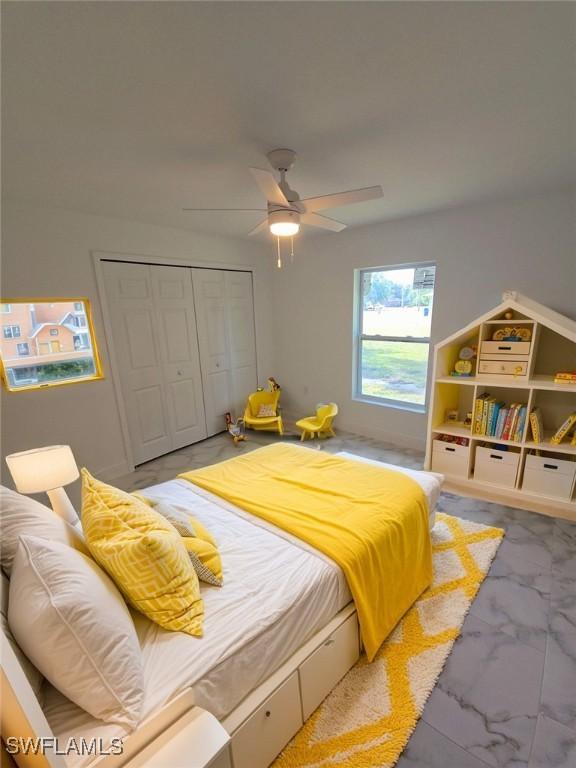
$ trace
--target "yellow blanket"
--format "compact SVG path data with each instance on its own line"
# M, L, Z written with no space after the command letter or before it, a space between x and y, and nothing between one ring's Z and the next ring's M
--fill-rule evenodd
M406 611L432 581L432 563L427 504L423 491L415 481L401 473L304 448L282 444L274 444L212 466L184 473L181 477L294 535L331 558L344 572L357 609L362 638L369 660L373 659L380 645Z

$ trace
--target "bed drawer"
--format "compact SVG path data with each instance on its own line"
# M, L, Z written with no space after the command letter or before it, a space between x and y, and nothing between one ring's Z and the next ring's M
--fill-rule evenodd
M359 639L357 618L355 613L339 626L324 642L319 648L315 651L300 665L299 669L303 716L305 721L359 658Z
M298 675L296 670L280 687L276 689L254 713L242 724L232 737L231 748L234 768L267 768L273 760L302 725L302 719L299 690Z

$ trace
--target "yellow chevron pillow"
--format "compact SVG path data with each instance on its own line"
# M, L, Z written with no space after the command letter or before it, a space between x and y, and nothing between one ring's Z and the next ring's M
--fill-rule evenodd
M223 580L223 575L221 559L215 540L203 525L195 518L189 515L180 508L176 508L166 503L149 498L139 493L133 493L135 497L151 507L171 523L181 536L193 566L200 580L214 586L222 586Z
M178 532L166 519L138 499L127 493L98 481L86 469L82 469L82 525L88 547L93 557L108 573L131 604L153 621L168 630L182 631L190 635L201 636L204 612L197 576Z

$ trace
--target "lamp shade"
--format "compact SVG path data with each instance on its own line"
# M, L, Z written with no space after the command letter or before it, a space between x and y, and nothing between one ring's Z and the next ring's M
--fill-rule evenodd
M62 487L76 480L80 475L70 446L63 445L61 446L50 446L13 454L6 456L6 461L17 489L20 493L37 493Z

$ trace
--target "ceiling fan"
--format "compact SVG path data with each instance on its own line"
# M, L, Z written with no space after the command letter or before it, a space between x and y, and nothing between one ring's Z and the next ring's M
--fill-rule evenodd
M278 237L292 237L298 233L301 223L328 230L338 232L346 228L345 224L317 213L319 211L340 207L382 197L383 193L381 185L316 197L301 199L298 193L291 189L286 179L287 172L293 167L297 153L290 149L274 149L266 155L271 166L281 174L279 183L270 171L254 168L249 169L267 201L267 207L246 209L238 208L184 208L183 211L261 211L267 213L267 217L248 233L254 235L268 228L272 234Z

